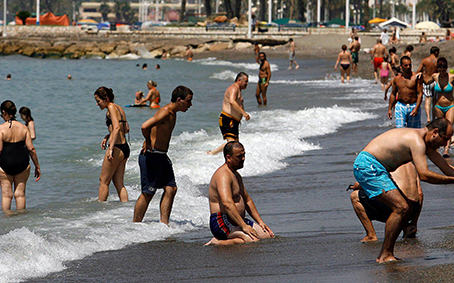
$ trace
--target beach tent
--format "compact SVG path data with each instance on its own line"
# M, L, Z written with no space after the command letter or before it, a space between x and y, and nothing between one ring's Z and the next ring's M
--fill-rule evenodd
M275 20L272 22L275 23L279 25L284 25L290 23L303 23L300 20L287 18L283 18Z
M394 27L405 28L409 27L409 24L406 23L395 18L391 18L391 19L385 22L379 24L380 29L381 28Z
M416 29L420 29L433 30L440 29L440 26L434 22L430 21L426 21L418 23L415 26Z
M100 24L96 21L91 19L83 19L79 21L78 20L77 25L90 24L96 25Z
M379 18L375 18L371 20L367 23L372 24L376 24L388 21L385 19Z
M54 25L69 26L70 21L69 20L68 16L66 14L62 16L57 16L50 12L40 16L40 25ZM33 17L30 17L26 19L26 25L36 25L36 17L32 18ZM16 18L16 24L18 25L22 25L22 20L17 17Z

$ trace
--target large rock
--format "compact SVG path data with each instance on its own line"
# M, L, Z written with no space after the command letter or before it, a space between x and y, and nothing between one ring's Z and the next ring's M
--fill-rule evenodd
M113 52L117 46L118 45L114 42L107 42L103 43L100 43L98 44L98 48L103 52L109 54Z
M204 52L208 50L209 50L209 48L208 44L205 43L200 45L195 49L193 49L193 53L195 54L199 54Z
M187 46L183 46L179 45L180 46L175 46L175 47L171 49L170 54L173 55L179 55L183 56L186 51Z
M85 53L85 57L88 58L103 58L103 60L106 56L106 55L103 51L102 53L99 49L97 50L89 51Z
M120 56L122 55L129 54L131 52L129 46L126 44L121 44L117 46L115 50L116 54Z
M156 49L151 51L150 52L150 56L153 58L160 57L162 54L162 49Z
M35 54L36 47L32 45L30 45L22 47L22 49L18 52L21 54L25 56L29 56L29 57L33 56L34 52Z
M209 49L211 51L218 51L225 50L229 49L229 43L216 43L218 44L211 45Z
M238 49L248 49L252 47L252 44L249 42L238 42L237 44L236 42L235 48Z
M21 47L20 46L15 44L16 43L10 43L5 46L4 46L3 50L3 54L7 55L11 55L15 54L19 51Z

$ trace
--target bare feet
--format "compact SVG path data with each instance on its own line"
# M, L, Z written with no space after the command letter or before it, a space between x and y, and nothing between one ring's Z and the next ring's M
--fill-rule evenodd
M212 155L212 151L210 150L209 150L205 153Z
M299 65L298 65L294 68L297 69L299 68Z
M414 238L416 237L417 229L415 226L411 225L411 226L404 227L403 229L404 235L403 233L403 238Z
M361 241L362 242L374 242L378 241L378 238L375 236L368 236L364 237Z
M219 244L219 240L217 238L213 237L210 241L205 244L204 245L204 246L213 245L217 245Z
M383 263L394 262L403 261L402 259L396 258L392 255L387 256L382 258L377 258L376 261L378 263Z

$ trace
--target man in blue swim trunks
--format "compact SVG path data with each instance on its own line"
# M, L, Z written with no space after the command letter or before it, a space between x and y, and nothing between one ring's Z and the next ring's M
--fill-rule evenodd
M243 145L237 141L231 141L226 144L224 148L224 153L225 163L217 169L212 178L209 185L209 199L211 216L210 219L210 228L214 238L205 245L226 245L257 241L261 239L274 237L274 233L263 221L252 199L247 192L244 186L241 175L236 171L244 167L245 153ZM257 223L245 218L246 210Z
M184 86L179 86L174 89L171 99L171 102L158 110L155 115L142 124L141 130L145 140L143 147L139 156L139 162L141 178L141 186L142 192L137 201L134 210L133 222L142 222L150 202L158 188L163 188L164 192L161 198L160 207L160 221L168 225L174 198L176 194L177 188L171 162L167 155L169 145L172 133L176 123L176 113L179 111L186 112L192 105L193 92L188 88Z
M392 112L395 105L395 113L396 127L401 128L405 127L412 128L421 128L421 119L420 106L422 102L423 93L422 80L417 74L412 72L411 65L411 59L407 56L403 56L400 61L402 73L402 76L396 76L392 81L392 92L389 99L388 118L392 120Z
M438 152L438 148L446 144L453 134L452 125L446 118L434 120L424 128L418 129L400 128L387 131L374 139L358 154L353 166L353 172L356 179L363 189L369 199L376 199L388 206L392 211L385 224L385 236L382 249L377 259L379 263L396 260L393 253L396 240L402 229L404 223L408 218L411 212L408 203L398 189L390 174L403 164L413 161L421 181L436 184L443 184L454 183L454 170ZM446 175L442 175L429 170L426 157L427 157Z

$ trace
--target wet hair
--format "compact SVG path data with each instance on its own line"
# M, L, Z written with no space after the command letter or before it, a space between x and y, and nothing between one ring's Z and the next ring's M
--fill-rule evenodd
M31 110L27 107L22 107L19 109L19 113L25 117L25 119L24 119L27 124L31 121L35 121L34 120L31 115Z
M107 100L107 98L111 101L109 102L113 102L115 97L113 92L111 88L108 88L104 86L100 86L95 92L94 95L97 95L100 99L105 100Z
M11 74L7 74L6 78L9 79L11 79Z
M289 38L289 41L292 42L293 40L293 38Z
M411 58L408 56L402 56L400 60L400 65L402 65L403 60L409 60L411 63Z
M148 67L147 63L145 63L142 65L142 69L147 68Z
M430 54L435 54L440 52L440 49L436 46L432 46L430 50Z
M157 83L154 81L151 80L147 82L147 85L155 87L157 87Z
M357 36L354 37L355 40L359 40L359 37Z
M398 50L394 47L392 47L389 49L389 53L394 53L394 55L397 51Z
M428 129L430 131L434 129L438 129L439 133L439 135L445 135L447 131L448 125L452 124L445 118L437 118L432 121L426 126Z
M171 102L176 102L178 98L182 99L183 101L189 95L193 95L193 94L192 90L187 87L180 85L175 88L172 93Z
M239 72L235 79L235 83L236 82L244 77L248 77L248 74L244 72L240 72L240 74Z
M347 46L345 45L346 44L342 45L342 50L345 51L347 50Z
M446 58L445 57L441 57L437 59L437 68L442 67L446 67L447 69L448 65L448 62Z
M227 155L231 155L233 154L233 150L234 148L238 148L242 149L245 147L238 141L229 141L224 147L223 152L224 158L227 159Z
M408 45L405 50L409 52L411 52L415 49L414 48L412 45Z
M9 100L5 100L0 106L0 110L3 114L3 110L6 114L8 114L13 117L12 118L14 121L15 117L16 113L17 113L17 109L13 101Z
M264 52L260 52L259 55L259 56L263 54L266 61L267 57L266 59L266 54Z

